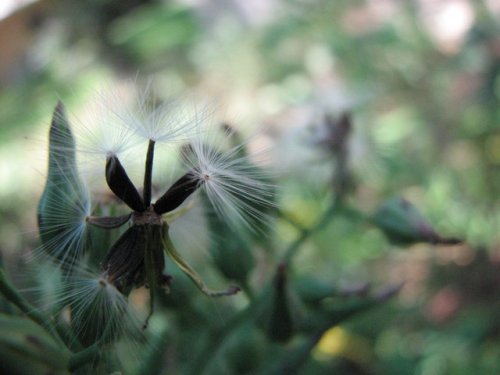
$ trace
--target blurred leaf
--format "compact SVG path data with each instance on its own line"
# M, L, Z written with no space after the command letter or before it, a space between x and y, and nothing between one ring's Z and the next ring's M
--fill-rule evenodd
M46 331L29 319L0 314L0 358L2 373L12 375L52 374L57 375L69 374L67 368L70 355L69 351L63 350Z

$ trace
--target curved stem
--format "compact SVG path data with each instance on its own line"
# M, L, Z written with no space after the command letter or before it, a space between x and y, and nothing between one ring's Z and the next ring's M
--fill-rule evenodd
M329 208L325 211L318 221L312 227L301 230L301 234L295 241L290 244L283 257L283 262L287 263L291 260L301 246L311 235L320 230L329 222L332 217L339 209L341 205L341 201L340 198L336 198L332 203Z
M177 251L170 238L168 234L167 226L164 226L163 234L162 239L164 249L167 254L174 262L194 283L203 293L211 297L215 297L228 296L236 294L241 288L234 286L230 286L227 290L219 291L215 291L207 287L203 281L201 277L180 255Z
M71 356L69 362L68 367L69 371L73 372L86 364L94 362L96 360L98 360L101 354L101 350L99 346L99 342L97 342L92 345L77 353Z
M255 301L251 304L250 304L244 309L240 311L221 327L212 331L209 330L203 338L203 345L201 350L193 358L194 360L186 372L189 375L198 375L203 374L204 369L216 358L216 354L220 347L225 341L226 336L230 335L239 325L247 321L251 318L258 305L257 301ZM215 336L217 339L213 340Z
M61 346L65 346L64 342L58 334L53 324L49 318L45 316L37 309L33 306L23 297L17 291L8 281L3 270L0 267L0 293L2 293L6 299L12 303L28 316L27 317L44 328L56 341Z

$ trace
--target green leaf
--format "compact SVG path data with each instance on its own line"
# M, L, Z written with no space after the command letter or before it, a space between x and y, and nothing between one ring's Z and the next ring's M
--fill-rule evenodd
M61 375L70 373L67 370L70 352L61 348L45 330L30 320L25 318L4 315L0 313L0 360L2 373L16 375L48 374Z

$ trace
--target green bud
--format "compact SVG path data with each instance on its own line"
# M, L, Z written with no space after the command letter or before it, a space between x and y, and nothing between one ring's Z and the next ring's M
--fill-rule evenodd
M403 198L392 198L379 207L371 219L373 224L383 231L389 240L395 244L406 245L422 242L437 244L456 244L462 241L451 238L443 238L438 235L417 209L417 208Z
M314 305L320 303L324 299L328 297L338 296L340 294L337 288L332 285L328 284L310 276L304 276L293 283L294 289L302 301L308 304Z
M294 330L294 324L291 311L287 288L286 267L284 264L280 264L277 269L276 275L270 290L265 297L262 313L259 319L259 326L261 326L270 340L283 343L289 340L293 334Z
M236 281L245 286L249 274L255 265L255 261L250 244L252 240L242 233L238 234L233 230L223 221L214 214L209 221L209 227L214 237L219 236L224 236L219 240L211 241L210 252L214 263L219 270L227 279Z
M17 375L49 374L58 375L69 375L68 366L70 352L61 348L45 330L32 321L25 318L4 315L0 314L0 365L2 374Z
M78 176L75 154L75 144L69 124L67 120L63 104L59 102L54 111L49 137L49 160L47 181L41 198L38 205L37 215L40 235L44 250L50 255L59 259L70 260L77 255L70 253L81 249L75 249L75 244L83 244L86 233L81 228L89 203L86 191Z
M403 284L392 286L388 286L377 293L363 297L358 296L345 298L341 299L337 298L328 303L324 303L318 308L308 311L301 320L299 324L302 331L309 332L316 332L320 329L325 329L329 327L333 327L342 323L356 315L366 311L377 306L391 298L398 293Z

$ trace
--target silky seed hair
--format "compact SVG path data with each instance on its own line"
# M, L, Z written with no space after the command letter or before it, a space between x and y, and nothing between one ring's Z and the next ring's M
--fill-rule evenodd
M106 339L134 338L143 336L142 323L143 319L134 305L108 279L106 274L93 269L81 261L73 269L70 277L63 277L63 282L58 283L55 293L56 306L63 308L71 305L71 319L78 321L77 336L83 336L90 328L105 335Z
M135 86L130 89L134 92L132 102L126 107L121 106L121 110L118 115L121 119L126 128L134 133L143 140L149 140L160 143L175 143L184 140L199 129L199 124L200 118L188 103L181 97L172 97L161 99L156 96L152 88L152 82L148 82L144 88L138 90Z
M191 169L200 182L200 187L210 202L216 214L222 219L227 221L231 226L237 227L243 226L253 230L257 222L265 221L269 219L262 208L269 208L273 206L273 194L274 186L271 182L270 176L261 169L257 167L250 161L246 151L247 144L241 143L233 145L228 142L231 130L219 125L209 124L203 132L198 132L200 136L191 138L189 142L181 152L182 161L186 169Z
M62 261L67 261L71 262L80 257L83 253L87 245L88 237L88 230L87 217L91 214L92 208L90 195L85 185L79 178L77 171L71 171L60 168L57 172L61 178L61 183L51 183L51 187L54 192L47 197L46 204L52 207L50 213L44 215L43 219L39 216L38 221L40 233L48 234L51 238L42 245L34 249L32 254L35 261L41 256L47 253Z

